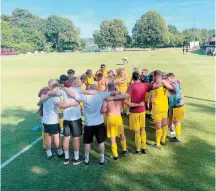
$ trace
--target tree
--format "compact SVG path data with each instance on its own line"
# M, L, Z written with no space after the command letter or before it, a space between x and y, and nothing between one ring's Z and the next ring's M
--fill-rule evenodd
M136 45L136 46L144 48L147 47L163 47L164 45L165 44L169 42L169 38L168 27L165 22L165 21L161 15L158 12L154 11L150 11L145 14L138 20L137 21L132 31L134 42Z
M4 47L10 47L12 43L12 29L9 23L10 22L2 21L1 24L1 46Z
M127 35L126 38L126 46L124 47L131 48L132 48L132 37L129 35Z
M54 49L55 47L56 49L57 50L69 49L73 49L78 46L79 46L79 30L75 28L75 27L72 22L68 19L61 17L53 15L49 17L48 17L46 21L45 28L45 33L47 41L48 42L52 43Z
M117 47L125 47L126 43L127 33L128 35L127 29L123 21L119 19L108 19L110 20L105 20L101 22L100 27L100 31L95 31L93 35L94 37L95 42L98 46L99 48L106 47L116 48Z
M175 26L173 25L168 25L168 29L170 33L175 34L179 32Z

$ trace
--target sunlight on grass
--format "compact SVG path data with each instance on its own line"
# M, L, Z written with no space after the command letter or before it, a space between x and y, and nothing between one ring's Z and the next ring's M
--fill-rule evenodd
M47 170L43 168L36 166L35 166L31 168L31 172L36 173L34 174L44 175L48 174Z

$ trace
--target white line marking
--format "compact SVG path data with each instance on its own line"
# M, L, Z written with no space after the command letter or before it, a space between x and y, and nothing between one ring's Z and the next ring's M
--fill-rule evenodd
M1 165L1 169L8 165L10 163L15 159L21 155L23 153L27 151L38 142L42 139L42 136L36 139L36 140L26 147L16 154L2 164Z

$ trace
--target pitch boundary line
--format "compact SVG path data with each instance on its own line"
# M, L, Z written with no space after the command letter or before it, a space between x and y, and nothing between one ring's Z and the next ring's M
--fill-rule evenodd
M21 151L14 155L9 159L3 163L1 165L1 169L2 169L9 164L18 157L22 154L27 151L33 146L37 143L42 139L42 136L41 136L38 138L30 144L21 150Z

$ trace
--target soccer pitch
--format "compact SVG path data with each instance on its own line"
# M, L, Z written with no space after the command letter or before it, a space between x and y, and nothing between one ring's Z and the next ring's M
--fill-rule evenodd
M73 190L92 190L96 191L113 190L122 190L126 191L133 190L186 190L190 191L195 190L214 190L215 172L215 149L214 145L215 131L214 127L215 111L215 86L214 82L215 70L214 60L212 57L189 53L183 55L181 51L163 50L165 51L137 52L95 53L67 53L36 55L29 55L2 57L2 112L1 121L2 125L1 134L1 163L6 161L40 136L41 132L32 132L31 128L36 125L40 124L40 118L37 112L38 91L47 84L47 81L52 78L58 78L61 74L65 74L69 68L74 68L78 77L88 69L92 69L95 73L102 63L106 64L109 69L116 69L121 62L121 58L125 56L129 58L129 71L131 72L133 67L146 68L150 71L157 69L167 72L174 72L178 78L182 80L182 87L185 97L185 119L182 125L182 143L169 143L159 151L148 146L148 155L135 156L131 154L116 161L109 160L107 164L101 167L97 165L98 153L97 144L93 145L90 155L91 164L87 166L81 165L75 166L63 164L63 160L56 157L49 161L46 158L46 154L42 149L42 143L40 141L28 151L24 153L2 169L2 190L7 191L18 190L22 191ZM125 130L127 138L128 148L134 148L135 146L133 133L128 130L128 119L124 117ZM155 137L154 133L150 127L152 125L149 121L147 124L147 138L148 142L153 143ZM107 157L111 155L110 143L107 139L105 154ZM81 145L81 157L84 151L83 143Z

